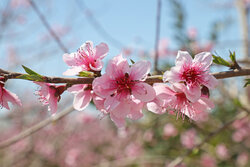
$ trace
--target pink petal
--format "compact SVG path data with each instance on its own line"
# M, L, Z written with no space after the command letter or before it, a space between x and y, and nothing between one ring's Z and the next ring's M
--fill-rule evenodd
M96 51L95 58L102 59L106 56L109 50L109 48L107 44L105 43L100 43L100 44L96 46Z
M79 92L84 90L88 85L86 84L76 84L78 85L74 85L68 88L67 91L68 91L75 94Z
M168 81L173 82L179 82L183 80L180 78L180 66L174 66L176 67L172 67L170 71L166 71L163 76L163 81L166 82Z
M181 66L185 64L191 64L192 62L192 58L188 52L186 51L178 51L176 59L176 66Z
M115 124L118 128L124 127L125 123L125 118L118 118L112 113L110 113L110 117L111 119Z
M144 81L146 78L148 73L150 72L151 64L149 61L140 61L138 62L137 62L131 66L131 69L130 76L132 80L139 80Z
M93 101L96 107L96 109L102 112L106 112L106 109L104 107L104 102L106 100L94 94L93 95Z
M89 67L94 71L101 71L101 70L103 66L103 62L99 59L97 59L95 63L95 66L92 66L91 62L89 65Z
M214 89L218 84L218 80L212 75L208 74L206 75L205 75L203 79L205 81L203 82L201 83L210 89Z
M126 59L123 58L121 54L117 56L110 60L106 69L106 74L109 75L110 78L115 78L119 77L124 76L125 73L129 73L129 65Z
M53 95L55 94L52 95L51 93L48 101L49 105L49 109L50 109L52 114L56 113L57 111L57 104L58 98Z
M155 99L151 102L148 102L147 105L147 109L152 112L156 114L162 114L166 112L166 108L162 107L163 103L163 101L157 98Z
M111 111L115 109L120 103L121 102L117 100L116 97L117 96L110 97L112 96L108 96L104 102L104 107L106 110L110 110Z
M213 60L212 56L210 52L202 52L196 55L195 56L193 62L197 63L202 64L202 68L205 69L206 69L212 64Z
M10 102L15 105L22 106L21 102L17 95L3 88L3 97L1 97L5 100L4 101Z
M187 86L187 88L185 92L185 94L188 100L191 100L189 101L194 102L198 100L201 96L201 90L199 85L198 84L196 85Z
M142 109L144 105L143 103L138 100L134 100L131 104L130 112L129 113L127 117L133 120L137 120L141 118L142 117L143 117Z
M207 106L207 110L210 110L214 108L214 104L210 99L205 97L201 97L200 100L201 101L203 101L201 102Z
M132 91L132 96L133 94L135 98L141 100L142 102L146 102L150 101L154 99L156 95L155 91L153 87L145 83L141 83L143 82L139 83L138 83L133 86Z
M71 76L73 75L77 75L80 73L78 72L84 71L81 69L83 68L79 66L75 66L71 68L64 72L63 75Z
M63 59L66 64L70 66L77 66L76 55L78 54L75 52L73 53L69 53L71 54L66 53L63 55Z
M74 99L73 105L75 109L79 111L83 111L88 105L90 102L92 98L91 91L89 90L84 90L86 91L82 91L77 94L76 95Z
M125 118L129 112L130 111L130 107L132 107L131 104L125 101L126 102L120 102L117 106L110 110L110 114L111 113L117 118Z
M110 79L108 75L106 74L102 75L101 77L95 78L92 85L94 93L97 95L102 97L105 98L113 94L116 89L115 84L114 86L114 81Z
M92 57L92 55L88 54L88 52L89 54L88 50L93 51L93 42L91 41L87 41L80 46L80 50L85 52L87 54L89 55L88 56Z

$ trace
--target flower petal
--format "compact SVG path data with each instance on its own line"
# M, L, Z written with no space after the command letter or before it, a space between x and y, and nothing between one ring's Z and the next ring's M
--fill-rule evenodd
M76 62L77 58L76 60L77 53L75 52L71 53L70 54L66 53L63 55L63 59L66 64L70 66L77 66L77 60Z
M71 76L74 75L78 75L79 73L79 72L83 71L81 66L75 66L71 68L64 72L63 75Z
M115 109L120 103L121 102L117 100L116 97L117 96L109 96L105 99L104 103L104 107L106 110L110 110L111 111Z
M75 109L79 111L83 111L88 105L90 102L92 98L91 91L89 90L84 90L86 91L82 91L77 94L76 95L74 99L73 105Z
M107 54L109 50L109 48L107 44L105 43L100 43L100 44L96 46L96 51L95 58L98 59L103 59Z
M146 102L150 101L154 99L156 95L155 91L152 86L148 85L150 84L142 83L143 82L135 84L132 88L132 96L133 94L135 98L141 100L142 102Z
M52 114L56 113L57 111L57 106L58 98L54 96L55 92L55 90L52 92L54 92L53 95L51 91L48 101L49 105L49 109L50 109Z
M187 86L187 88L185 92L184 92L188 100L191 100L189 101L194 102L198 100L201 96L201 90L199 85L198 84L196 85Z
M3 99L6 101L8 101L15 105L22 106L21 102L17 95L3 88Z
M120 118L116 117L113 113L110 113L110 117L112 121L113 121L118 128L124 127L125 123L125 118Z
M218 85L218 81L213 75L207 74L203 76L203 80L202 84L209 88L209 89L213 89Z
M138 100L133 100L135 101L132 101L131 105L130 103L131 106L129 114L128 113L127 117L133 120L137 120L141 118L142 117L143 117L142 109L144 105L144 103L143 103Z
M212 64L213 60L212 56L210 52L202 52L196 55L195 56L193 62L202 64L202 68L205 69L206 69Z
M166 71L163 76L163 81L165 82L169 81L170 82L178 82L183 81L180 77L180 68L182 67L178 66L174 66L176 67L173 67L169 70L171 71Z
M149 61L141 61L137 62L131 66L130 76L132 80L137 80L144 81L146 78L148 73L150 72L151 64Z
M106 74L110 76L110 78L116 78L124 76L125 73L129 73L129 65L126 59L122 57L121 53L120 55L117 56L110 60L106 69Z
M76 84L78 85L74 85L68 88L67 91L68 91L75 94L79 92L79 91L83 91L87 86L87 84Z
M186 51L178 51L176 59L176 66L181 66L185 64L191 64L192 62L192 58L190 54Z
M102 75L101 77L95 78L92 85L94 93L97 95L102 97L105 98L112 95L116 89L116 87L113 80L111 80L107 74Z

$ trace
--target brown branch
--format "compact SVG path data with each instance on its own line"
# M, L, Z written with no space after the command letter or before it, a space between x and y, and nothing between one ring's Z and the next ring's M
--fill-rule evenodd
M49 32L50 34L55 40L58 45L62 50L64 52L70 53L69 52L67 48L66 48L58 36L51 27L48 22L44 16L40 11L35 3L31 0L29 0L29 2L35 12L38 16L40 20L41 20L43 24Z
M64 110L63 111L51 116L48 118L27 129L15 136L0 143L0 149L2 149L11 145L29 136L38 131L49 124L61 119L65 116L74 111L73 107L72 106Z
M69 78L57 77L53 77L43 76L44 80L43 82L50 83L59 83L78 84L92 84L94 78L89 78L85 77L79 78ZM250 69L240 69L242 70L224 71L225 72L209 73L212 75L216 78L219 79L231 78L233 77L246 76L250 75ZM4 76L7 79L19 79L18 76L23 75L25 74L23 73L19 73L6 71L0 68L0 76ZM152 76L149 76L145 81L145 82L150 84L157 83L162 83L162 75L156 75Z
M159 51L158 53L159 47L158 49L159 45L159 41L160 31L160 27L161 11L161 0L158 0L157 7L156 25L156 29L155 44L155 52L154 65L154 69L157 74L159 72L158 67Z
M182 156L180 156L175 159L168 164L168 167L174 167L178 165L183 162L183 161L187 156L191 155L193 151L198 149L198 150L207 142L215 136L224 130L228 127L235 121L241 119L245 117L249 114L248 110L247 112L242 112L235 117L229 121L227 122L222 126L218 129L213 132L212 132L201 141L200 144L197 145L188 151Z

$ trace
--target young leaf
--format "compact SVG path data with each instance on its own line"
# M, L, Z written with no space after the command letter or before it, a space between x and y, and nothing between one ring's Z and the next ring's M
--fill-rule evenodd
M224 66L231 67L231 64L230 63L219 56L212 55L213 57L213 62L216 64L223 65Z
M34 75L24 74L19 76L16 78L22 79L34 81L41 82L43 81L43 78L39 77L41 76Z
M229 51L230 53L230 60L231 58L232 62L236 62L235 53L236 52L231 53L233 52Z
M82 71L80 72L79 72L78 76L83 77L94 77L94 73L89 71Z
M250 79L246 79L245 78L246 82L244 86L245 87L247 87L250 83Z
M42 77L41 75L35 72L29 68L23 65L22 66L26 72L27 73L31 75L34 75Z

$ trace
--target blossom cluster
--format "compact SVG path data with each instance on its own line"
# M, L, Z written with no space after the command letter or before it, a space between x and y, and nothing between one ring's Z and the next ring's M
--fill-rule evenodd
M130 65L126 59L120 54L109 61L104 74L100 75L103 67L102 59L108 54L109 49L107 44L102 43L94 47L92 41L87 41L79 48L77 52L63 54L63 59L70 68L63 75L74 75L81 76L80 74L84 72L93 73L94 79L92 84L88 84L64 85L57 86L53 84L40 82L34 82L42 87L36 93L40 100L44 105L48 105L50 110L55 113L57 109L57 103L60 99L60 95L66 90L75 95L73 105L75 109L81 111L85 109L92 100L98 110L105 115L109 115L112 121L119 127L125 126L126 117L136 121L143 116L142 110L146 108L153 113L160 114L167 112L184 117L186 116L196 121L197 115L213 108L213 103L209 99L209 89L213 89L217 85L217 81L213 76L209 74L209 67L212 62L212 55L208 52L203 52L198 54L192 59L188 52L183 51L179 51L176 58L175 66L163 74L163 83L156 83L151 85L145 81L150 74L151 65L149 61L142 60ZM13 94L7 95L1 80L1 105L6 108L6 99L13 103L21 104L18 98Z

